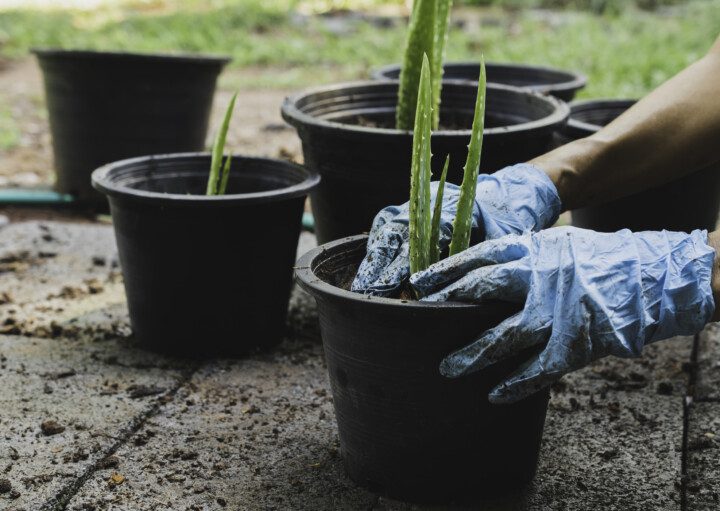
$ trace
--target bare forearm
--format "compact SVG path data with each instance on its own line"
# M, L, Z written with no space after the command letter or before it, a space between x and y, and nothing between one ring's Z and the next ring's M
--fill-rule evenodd
M707 55L659 87L606 127L590 137L573 142L535 159L531 162L546 171L557 187L565 210L606 202L671 181L720 160L720 102L716 101L718 84L720 80L720 39Z

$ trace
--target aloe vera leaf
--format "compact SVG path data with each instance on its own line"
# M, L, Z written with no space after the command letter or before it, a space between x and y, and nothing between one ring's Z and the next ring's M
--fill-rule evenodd
M453 227L453 235L450 247L450 255L456 254L468 248L470 239L472 220L473 205L475 197L482 145L484 122L486 90L486 78L484 58L481 56L481 70L477 95L470 143L468 147L468 155L464 169L464 174L457 206L457 211Z
M448 36L448 31L450 19L450 13L452 6L452 0L438 0L437 7L435 32L434 53L432 60L433 103L433 129L438 129L439 125L439 119L441 96L443 72L443 64L445 56L445 49Z
M220 173L227 134L237 96L237 91L233 96L226 110L224 118L220 129L215 139L212 152L210 172L206 191L206 195L216 195L219 193L218 188L218 184L221 178Z
M432 98L430 68L428 57L424 54L421 71L416 110L413 143L411 169L411 185L409 231L410 239L410 268L411 274L429 267L430 252L429 248L430 242L431 215L430 208L431 150L431 136Z
M447 173L449 168L450 156L447 155L436 193L435 201L431 225L430 246L430 253L429 264L433 264L440 260L440 247L439 242L440 228L440 224L442 209L442 204Z
M416 0L412 13L409 26L405 52L399 79L398 103L396 114L396 128L402 130L409 130L413 129L421 69L424 53L430 59L434 58L435 30L435 20L437 12L437 0Z
M218 195L225 195L229 178L232 156L228 155L226 158L224 167L223 167L221 180L219 186Z

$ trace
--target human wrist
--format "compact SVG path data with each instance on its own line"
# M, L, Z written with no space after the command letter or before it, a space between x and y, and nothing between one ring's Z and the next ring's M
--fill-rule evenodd
M572 210L587 205L593 198L595 183L586 183L589 170L600 162L606 144L592 137L588 137L567 144L527 162L545 173L556 188L562 207L562 211Z

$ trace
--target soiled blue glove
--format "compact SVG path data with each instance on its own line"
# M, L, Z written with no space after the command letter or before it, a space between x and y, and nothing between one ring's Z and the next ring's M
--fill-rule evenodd
M409 280L425 301L444 301L479 302L490 298L525 304L523 310L486 332L476 341L446 357L439 366L443 376L456 377L478 370L533 346L545 348L490 392L490 402L507 403L519 400L553 383L563 375L608 355L636 358L646 344L675 336L695 334L710 320L715 307L711 289L711 276L715 251L707 244L707 231L696 230L690 234L664 231L632 233L628 230L607 234L569 227L563 227L484 242L413 275Z
M472 223L473 229L472 237L477 240L498 238L511 233L519 234L528 231L537 231L553 225L557 219L561 209L559 196L553 183L544 172L530 164L519 164L501 170L491 175L483 174L478 177ZM398 206L389 206L380 211L375 218L370 232L366 256L360 266L351 288L353 291L383 296L391 295L409 275L409 203ZM461 188L447 182L444 192L440 229L440 245L442 250L448 246L452 236L452 228ZM438 183L431 183L431 197L435 197Z

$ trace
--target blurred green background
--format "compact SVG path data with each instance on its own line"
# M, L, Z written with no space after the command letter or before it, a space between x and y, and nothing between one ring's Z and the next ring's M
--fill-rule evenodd
M19 59L33 46L48 46L231 54L234 66L248 69L225 86L295 88L314 83L367 77L370 68L400 60L409 5L401 0L165 0L127 1L77 0L64 5L96 5L92 8L12 8L19 3L26 6L63 6L63 1L0 0L0 56ZM476 59L483 52L487 60L549 64L586 73L590 82L582 97L638 97L702 55L720 32L720 0L456 0L447 59Z

